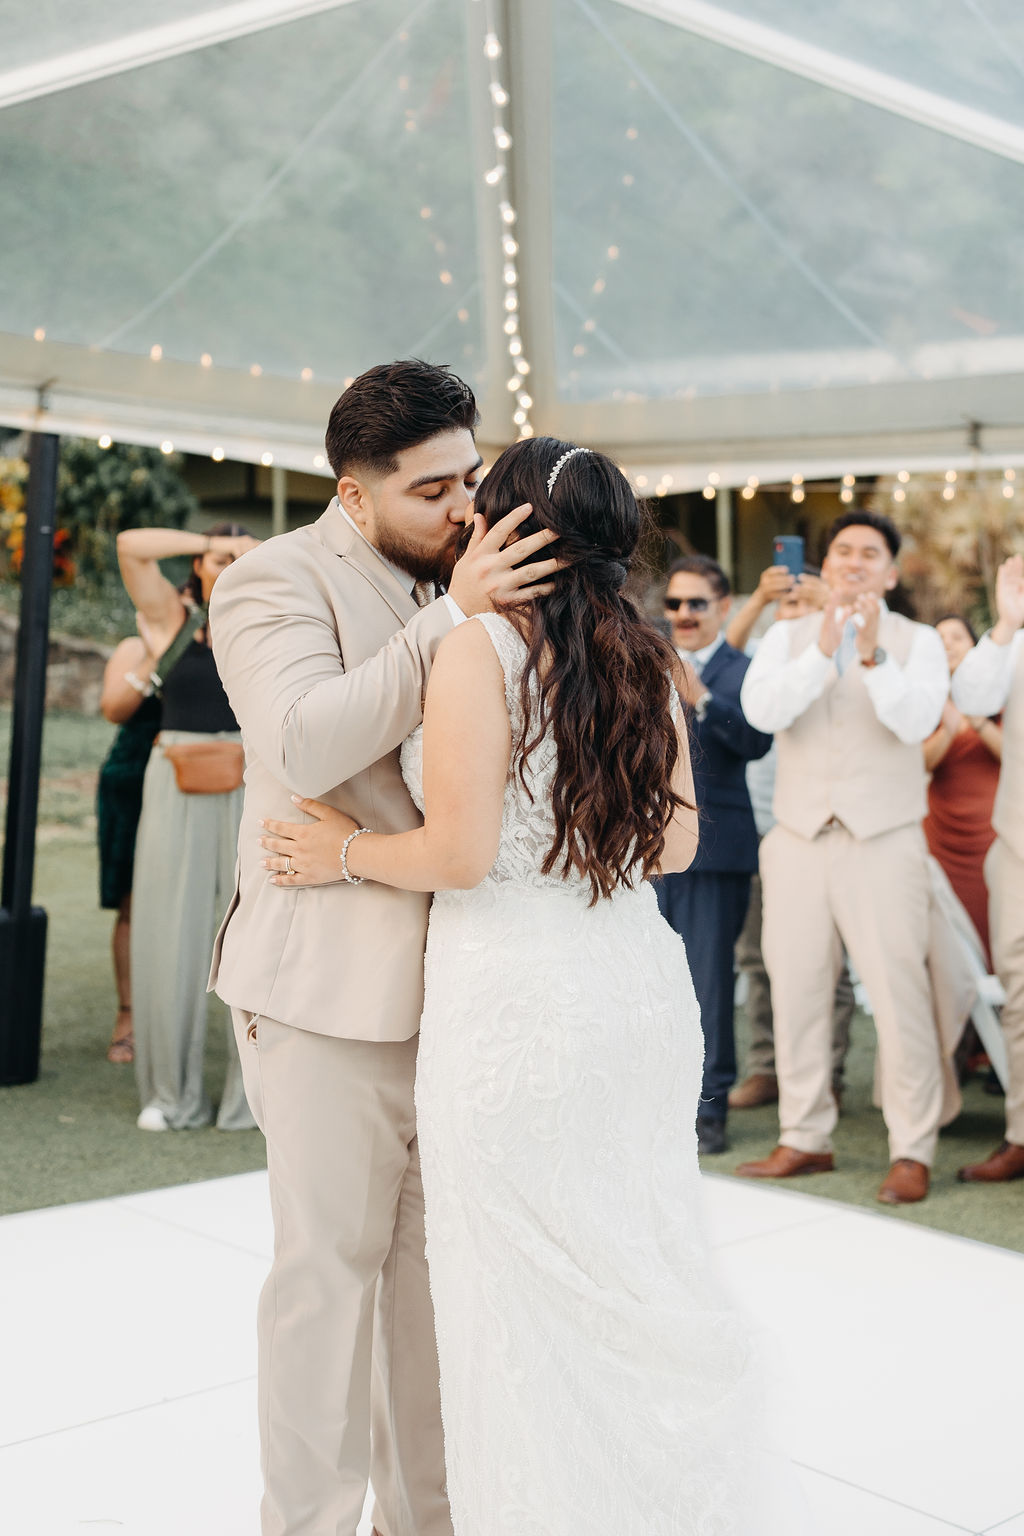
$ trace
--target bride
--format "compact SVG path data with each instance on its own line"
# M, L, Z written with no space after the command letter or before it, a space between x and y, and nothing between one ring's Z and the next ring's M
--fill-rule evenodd
M688 867L698 837L686 731L673 683L676 655L622 591L642 528L627 480L604 455L544 437L521 441L502 454L476 495L473 540L523 502L533 509L519 536L550 527L565 565L548 597L460 624L442 644L431 673L422 726L403 747L403 775L425 818L422 828L386 837L315 801L296 801L312 823L267 822L270 869L303 868L303 876L272 875L284 886L343 877L435 892L427 945L416 1101L427 1215L427 1248L438 1340L449 1493L456 1536L728 1536L749 1529L740 1509L751 1440L746 1413L750 1375L746 1332L717 1289L703 1233L693 1111L701 1087L700 1019L682 943L660 916L649 876Z

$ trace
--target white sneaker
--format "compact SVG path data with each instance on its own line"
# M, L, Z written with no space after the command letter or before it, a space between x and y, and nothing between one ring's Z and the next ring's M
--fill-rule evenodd
M167 1131L170 1127L164 1114L158 1105L151 1104L142 1109L137 1119L137 1128L144 1131L157 1132Z

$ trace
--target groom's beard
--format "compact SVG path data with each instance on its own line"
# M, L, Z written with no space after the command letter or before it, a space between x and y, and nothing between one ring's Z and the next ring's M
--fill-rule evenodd
M381 556L419 581L426 581L448 585L456 561L461 530L454 527L449 543L441 549L432 549L399 534L379 521L375 531L375 547Z

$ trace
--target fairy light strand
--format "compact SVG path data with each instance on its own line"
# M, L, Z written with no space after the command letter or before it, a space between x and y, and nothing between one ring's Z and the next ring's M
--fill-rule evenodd
M511 194L510 159L513 143L508 118L512 98L500 72L503 49L496 25L492 0L485 0L485 36L482 50L488 74L488 89L491 106L494 160L483 176L486 187L498 193L497 218L502 288L503 333L505 337L510 369L506 384L512 406L512 421L521 440L535 434L530 414L534 403L527 384L532 365L526 355L521 332L518 263L519 245L515 232L518 216Z

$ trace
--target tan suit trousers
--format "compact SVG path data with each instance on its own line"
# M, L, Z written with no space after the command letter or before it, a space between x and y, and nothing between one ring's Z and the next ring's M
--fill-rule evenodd
M1007 997L1000 1013L1008 1060L1008 1080L1006 1097L1007 1139L1018 1146L1024 1146L1024 862L1001 837L997 837L987 854L984 870L989 892L990 933L994 966Z
M763 949L773 997L781 1144L809 1152L829 1152L838 1110L830 1087L834 994L845 948L871 999L878 1038L882 1111L888 1129L891 1160L906 1157L931 1165L943 1102L941 1062L927 967L930 891L925 840L918 824L859 841L837 825L808 840L777 824L761 843L761 873L764 897Z
M267 1139L269 1179L275 1238L274 1260L259 1303L259 1420L265 1492L262 1509L262 1536L355 1536L370 1476L376 1496L375 1523L382 1536L452 1536L445 1481L437 1356L425 1258L424 1214L413 1099L417 1041L367 1042L312 1033L236 1009L232 1011L250 1106Z

